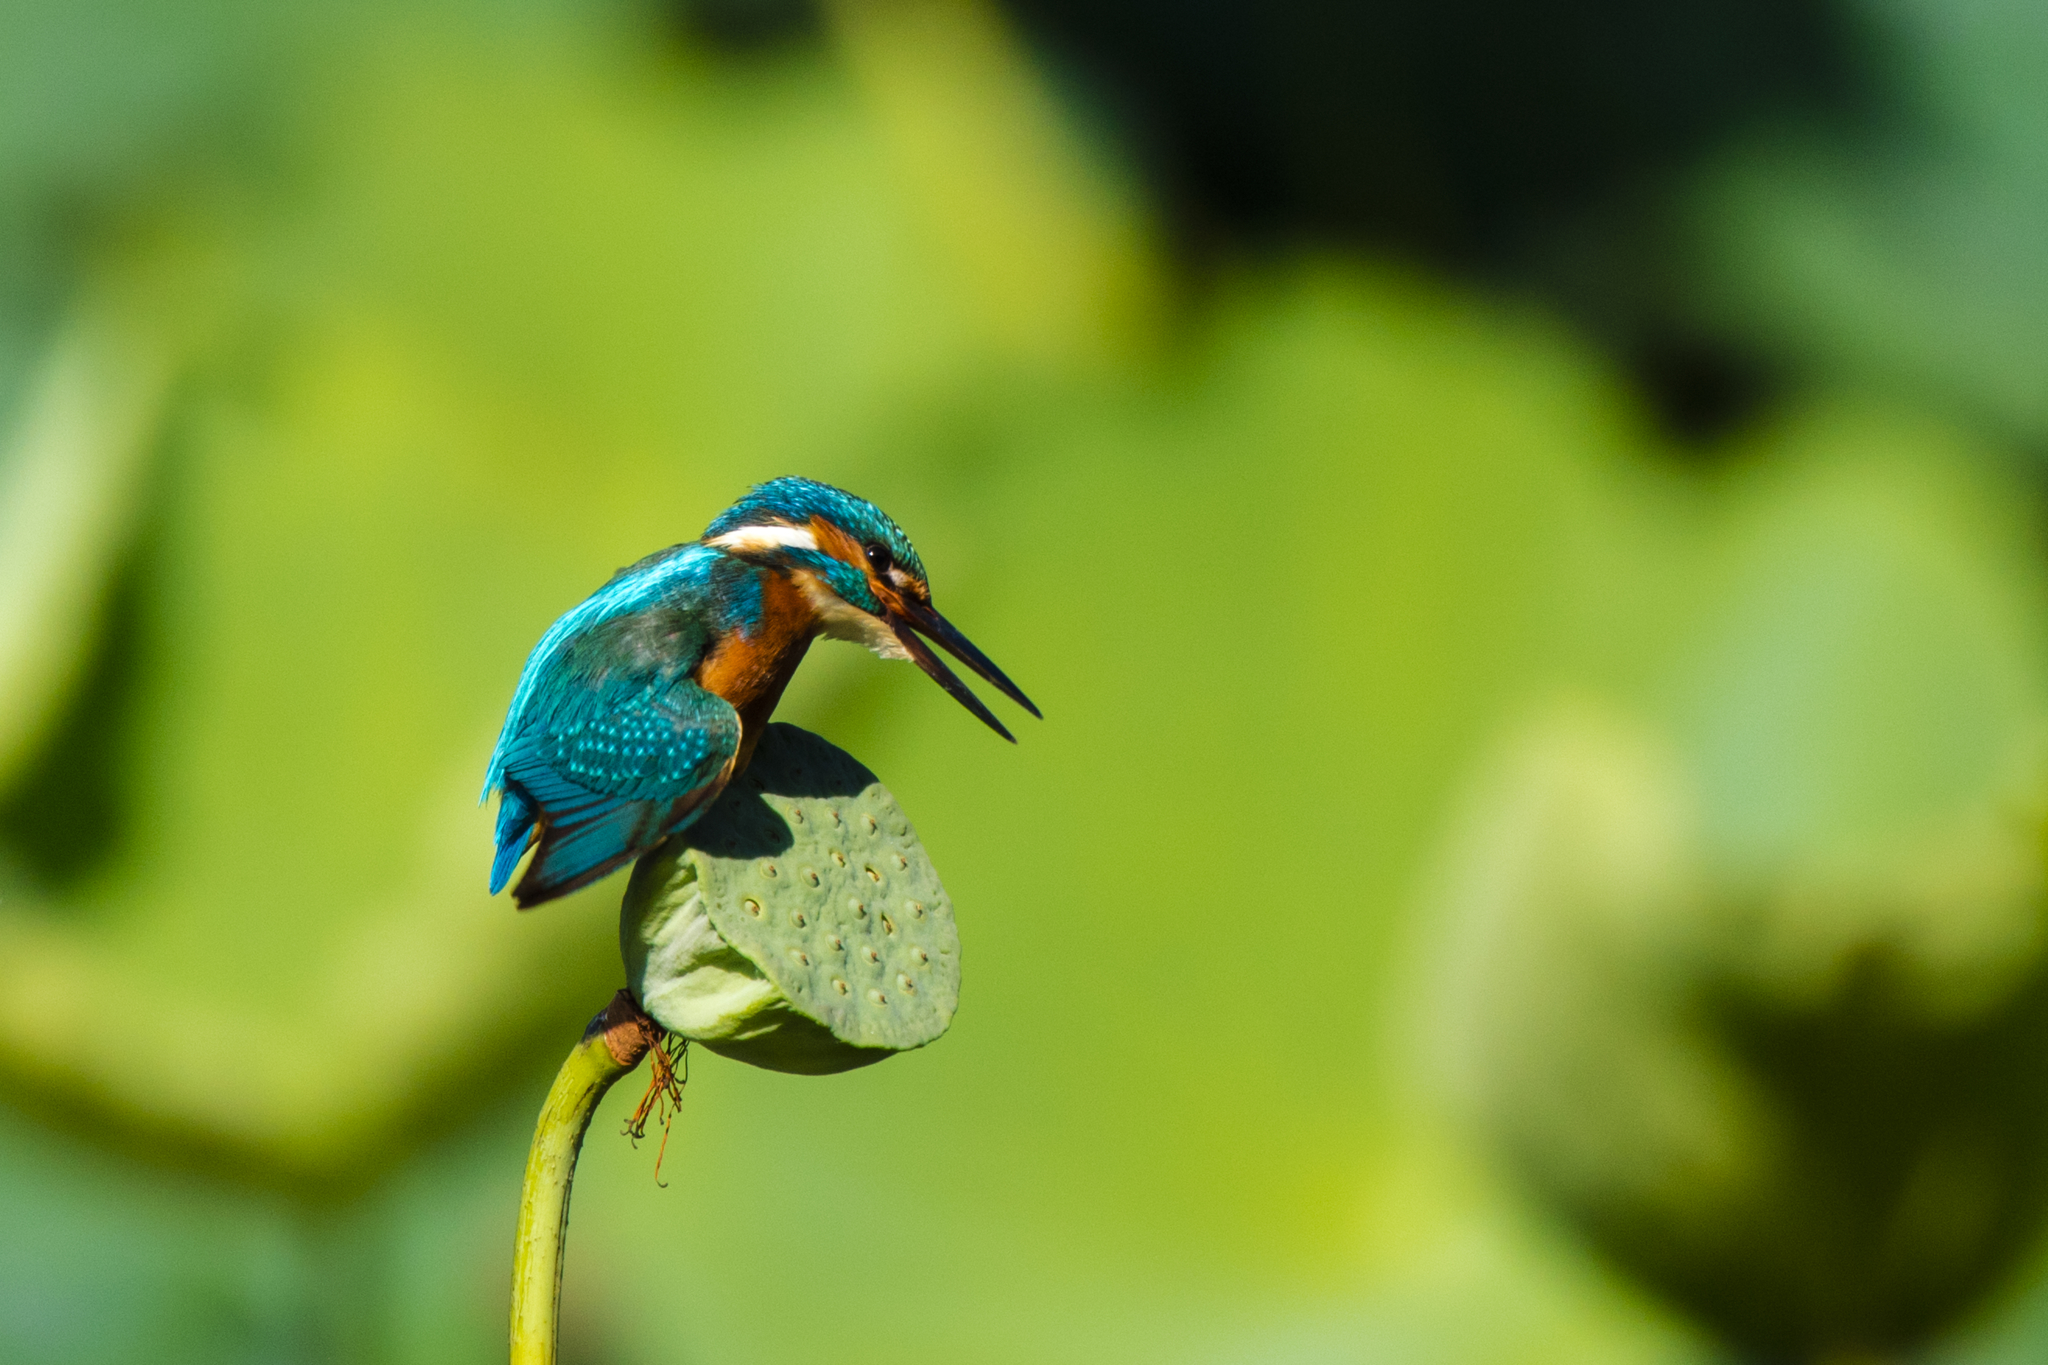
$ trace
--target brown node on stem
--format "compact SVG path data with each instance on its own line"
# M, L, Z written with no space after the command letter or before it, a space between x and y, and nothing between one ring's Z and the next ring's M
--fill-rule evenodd
M607 1050L618 1065L626 1070L634 1068L645 1055L659 1045L665 1033L661 1026L643 1012L629 990L620 989L602 1012L590 1021L583 1036L586 1042L593 1036L602 1035Z

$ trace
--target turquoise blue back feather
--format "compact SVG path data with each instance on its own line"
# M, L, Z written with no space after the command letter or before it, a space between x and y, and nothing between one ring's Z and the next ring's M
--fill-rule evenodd
M695 819L714 796L739 743L740 723L731 705L701 688L688 677L717 631L759 619L759 578L744 566L698 544L662 552L627 569L553 625L529 657L487 772L485 794L502 793L490 891L501 891L526 849L538 841L539 849L514 894L521 906L537 904L588 884L638 856Z

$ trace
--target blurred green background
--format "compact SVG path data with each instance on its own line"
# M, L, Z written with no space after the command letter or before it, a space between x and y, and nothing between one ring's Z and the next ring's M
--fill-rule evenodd
M636 1095L612 1097L585 1152L564 1298L569 1365L683 1362L2022 1362L2048 1355L2048 923L2041 847L2048 792L2048 14L2016 0L1065 3L950 0L366 0L314 9L243 0L0 0L0 1361L444 1362L498 1357L523 1149L548 1076L620 980L613 881L527 916L483 895L491 826L474 790L525 650L614 567L693 534L751 481L801 471L873 497L915 537L946 609L1046 710L1003 747L915 672L822 645L780 712L860 755L905 803L956 900L967 966L957 1025L933 1048L844 1077L799 1080L699 1057L659 1187L651 1153L614 1136Z

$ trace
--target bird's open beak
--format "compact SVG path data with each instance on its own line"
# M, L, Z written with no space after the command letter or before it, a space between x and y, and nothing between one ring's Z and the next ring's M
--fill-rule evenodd
M928 604L906 597L900 610L890 613L890 625L914 662L966 708L1004 738L1014 743L1014 738L977 697L914 632L921 632L1037 718L1039 710L999 668Z

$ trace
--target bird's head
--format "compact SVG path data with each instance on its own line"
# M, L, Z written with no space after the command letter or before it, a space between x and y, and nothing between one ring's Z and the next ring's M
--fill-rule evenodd
M922 633L1036 717L1039 711L1005 674L935 610L924 566L903 530L875 505L834 487L799 477L784 477L757 486L709 525L702 541L732 556L785 573L800 589L825 633L865 644L881 657L912 660L968 709L1006 739L1015 738L918 636Z

